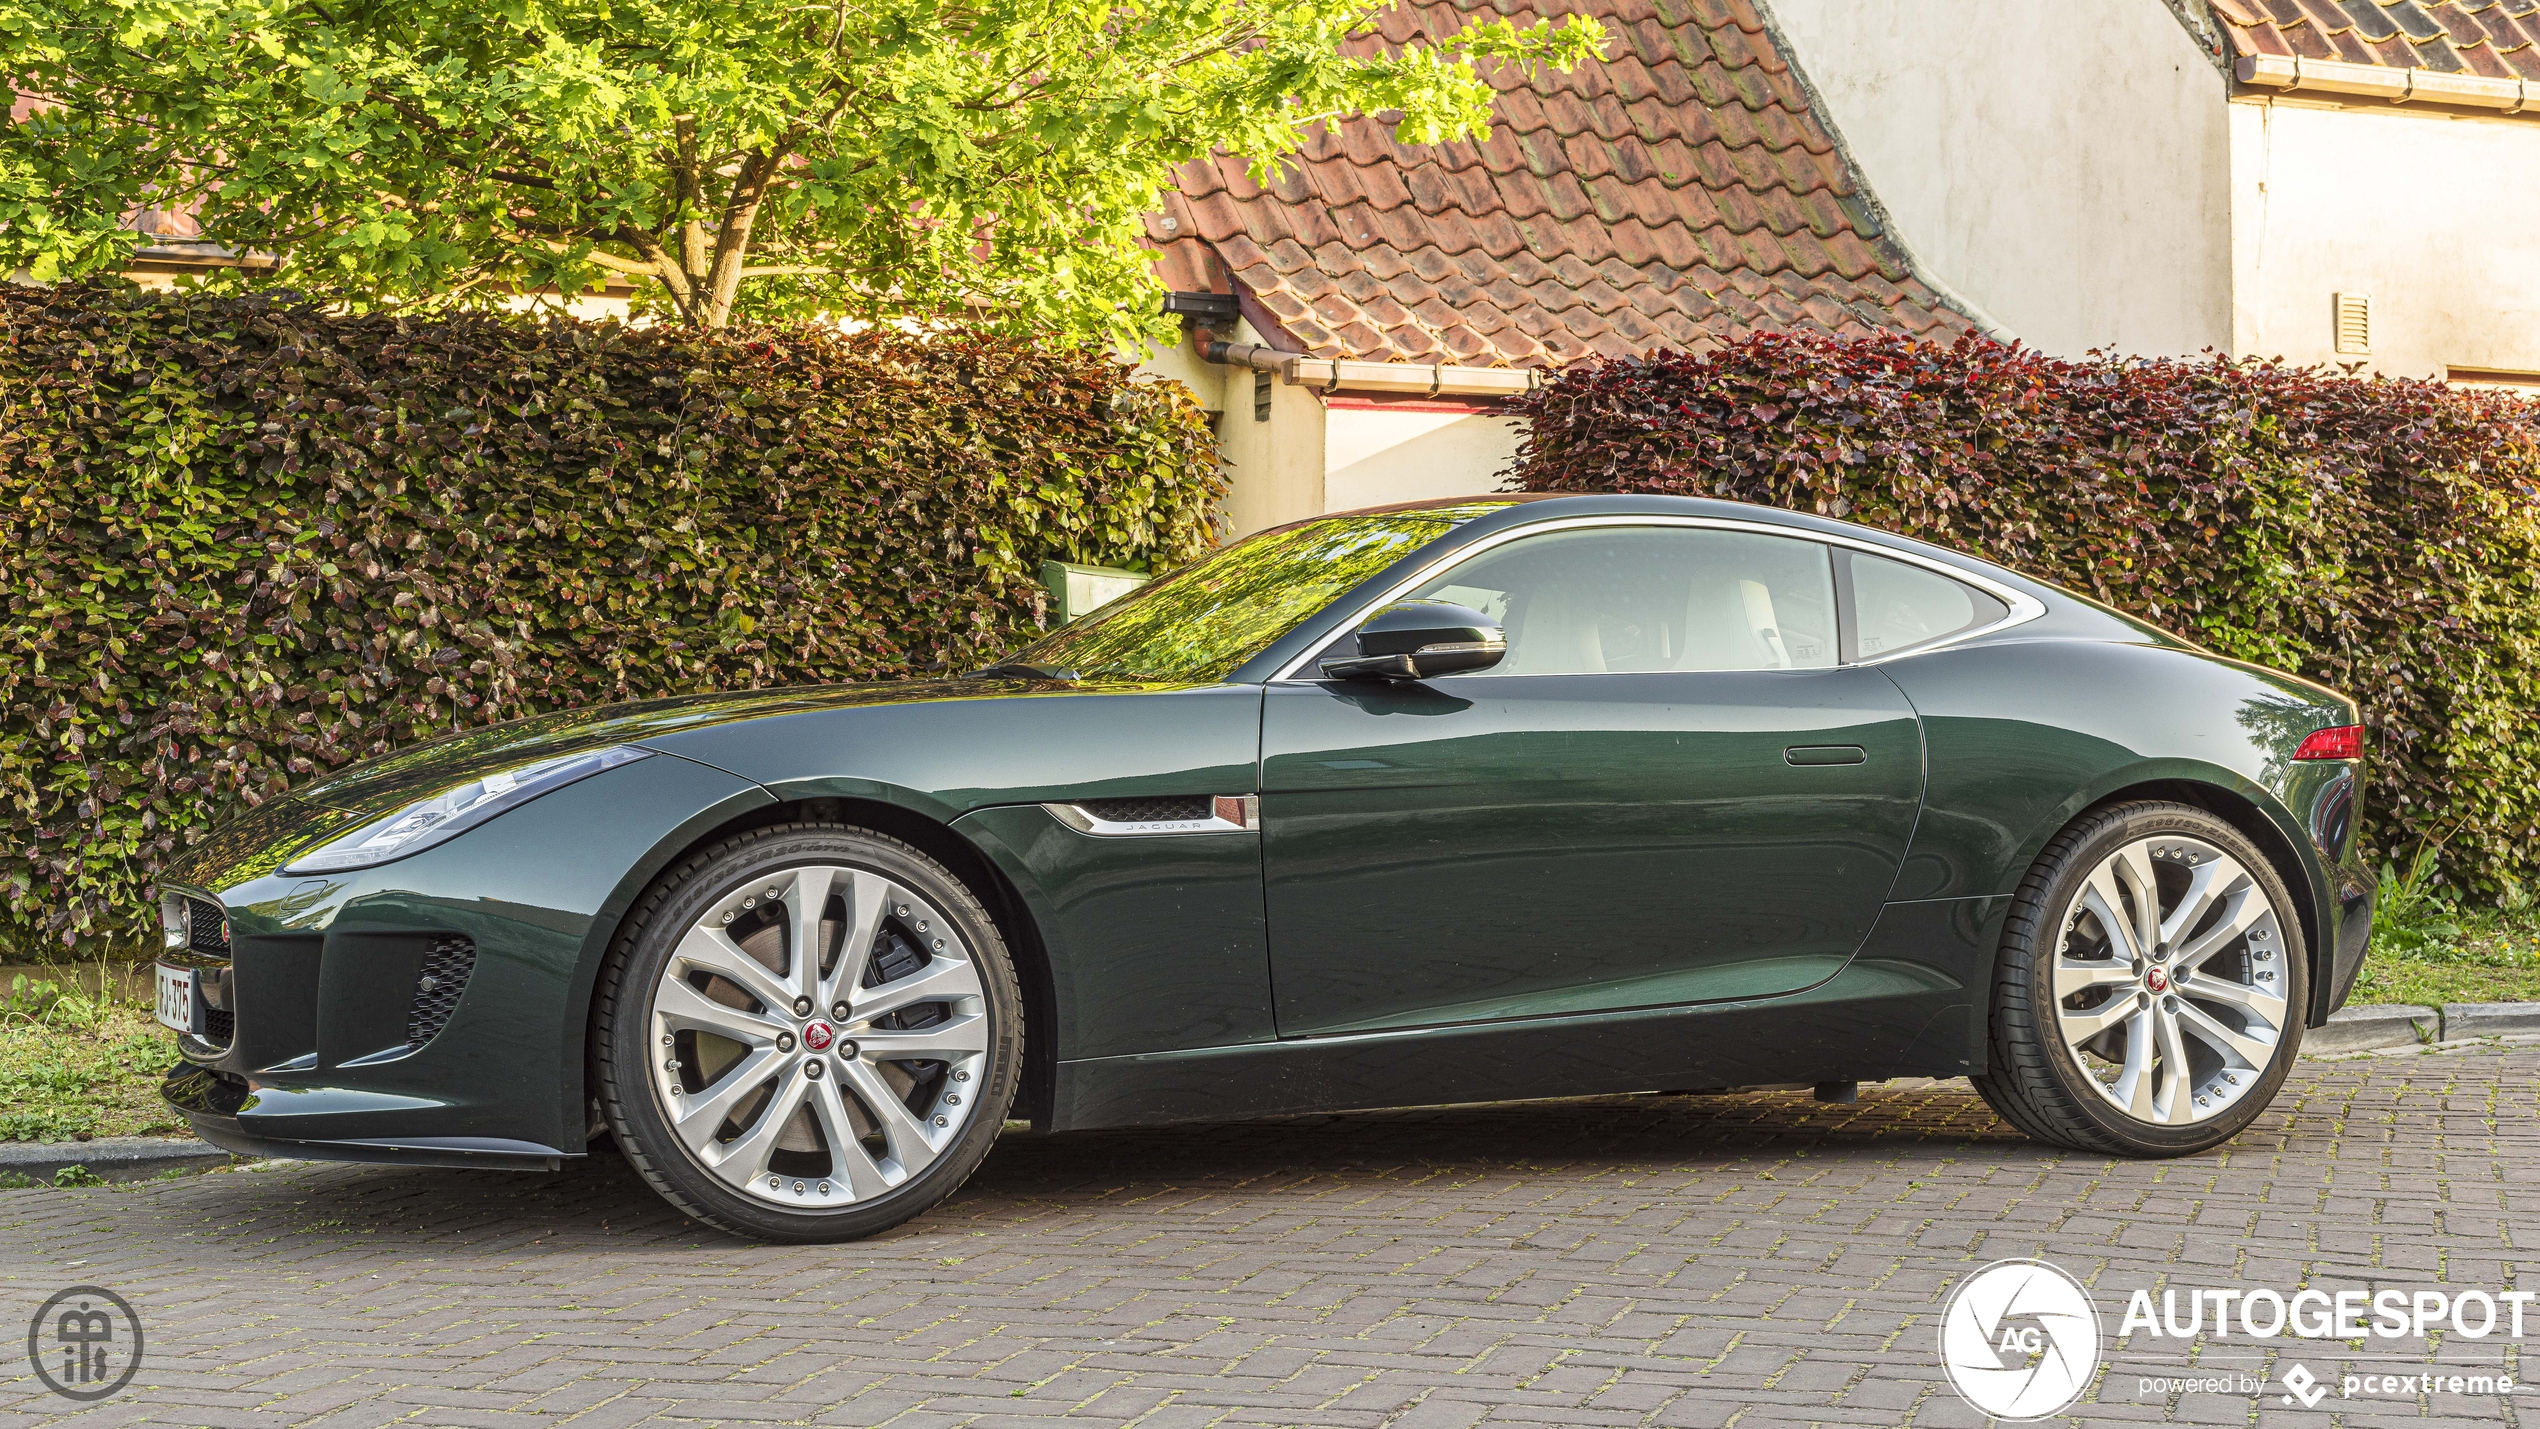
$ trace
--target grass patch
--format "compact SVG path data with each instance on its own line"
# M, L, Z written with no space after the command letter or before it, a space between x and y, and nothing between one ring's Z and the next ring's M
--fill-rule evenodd
M119 995L112 980L101 980L102 991L93 997L73 985L18 975L0 993L0 1141L47 1141L185 1130L185 1123L158 1098L161 1079L178 1058L173 1035L157 1024L145 1005Z
M2540 908L2525 894L2500 907L2471 907L2454 901L2432 881L2436 848L2421 849L2406 872L2387 865L2381 872L2372 944L2349 1004L2540 1001Z

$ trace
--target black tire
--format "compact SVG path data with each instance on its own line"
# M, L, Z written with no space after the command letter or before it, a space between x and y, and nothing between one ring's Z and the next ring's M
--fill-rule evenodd
M1971 1079L1982 1097L2007 1121L2033 1139L2076 1150L2128 1157L2173 1157L2205 1151L2234 1137L2273 1100L2299 1051L2308 999L2309 958L2296 905L2273 865L2241 831L2205 810L2168 802L2134 802L2092 811L2058 834L2029 870L2007 919L1993 986L1987 1071ZM2244 1091L2238 1082L2228 1089L2235 1099L2208 1118L2174 1126L2139 1118L2101 1094L2082 1058L2067 1045L2053 999L2053 958L2093 869L2127 845L2166 837L2197 840L2237 860L2275 912L2265 944L2244 941L2242 957L2256 958L2277 947L2281 953L2241 965L2252 979L2270 971L2285 982L2286 1015L2269 1060ZM2076 993L2077 1000L2116 994ZM2127 997L2150 995L2126 986Z
M630 914L599 976L593 1012L594 1088L612 1138L627 1161L672 1205L693 1218L743 1237L774 1242L836 1242L866 1237L902 1224L942 1202L968 1179L993 1145L1014 1099L1024 1059L1022 1005L1009 950L978 898L945 868L912 845L850 826L797 823L742 832L697 851L664 872ZM665 967L688 930L718 904L754 883L817 864L874 872L919 895L957 931L979 975L987 1023L985 1067L972 1088L969 1120L934 1160L885 1193L835 1209L797 1210L739 1193L703 1165L674 1134L655 1087L650 1009Z

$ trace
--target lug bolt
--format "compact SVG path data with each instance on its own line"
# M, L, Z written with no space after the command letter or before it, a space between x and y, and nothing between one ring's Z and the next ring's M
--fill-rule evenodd
M790 1053L793 1049L795 1040L792 1032L780 1032L776 1040L778 1051Z
M957 1081L966 1081L970 1079L970 1074L966 1071L957 1071L953 1072L953 1079Z
M797 1016L808 1015L811 1010L812 1002L808 997L798 997L794 1004L794 1010Z
M858 1055L858 1047L856 1043L850 1040L841 1040L836 1044L835 1051L841 1058L852 1058Z
M906 905L898 905L895 909L896 916L905 917L909 915L911 909Z
M833 1020L842 1021L846 1020L850 1013L850 1005L846 1000L840 999L831 1006L831 1015Z
M823 1066L821 1062L815 1059L806 1062L804 1072L807 1079L817 1080L823 1075Z
M927 932L929 928L928 922L924 920L919 920L916 925L916 931L923 933Z
M959 1093L948 1093L945 1098L946 1105L958 1105L961 1099Z
M934 1125L940 1128L949 1126L949 1121L948 1117L940 1115L934 1118Z

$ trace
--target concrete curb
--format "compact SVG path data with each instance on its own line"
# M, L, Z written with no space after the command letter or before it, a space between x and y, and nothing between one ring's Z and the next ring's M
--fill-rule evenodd
M108 1182L146 1180L170 1170L201 1170L245 1159L195 1138L111 1137L82 1142L40 1143L0 1143L0 1174L12 1173L49 1185L63 1168L80 1167Z
M2540 1033L2540 1003L2462 1003L2444 1004L2442 1011L2444 1037L2457 1038Z
M2414 1047L2442 1039L2443 1031L2442 1013L2432 1007L2391 1004L2350 1006L2333 1014L2325 1026L2308 1030L2304 1038L2303 1055L2332 1055L2391 1047Z
M2378 1048L2313 1057L2306 1050L2302 1059L2326 1062L2473 1052L2496 1052L2540 1045L2540 1034L2514 1034L2486 1037L2443 1040L2417 1045Z
M2540 1002L2528 1003L2456 1003L2435 1007L2397 1004L2351 1006L2333 1014L2326 1026L2307 1031L2302 1056L2332 1057L2375 1051L2410 1051L2429 1046L2472 1045L2501 1038L2510 1041L2540 1033Z

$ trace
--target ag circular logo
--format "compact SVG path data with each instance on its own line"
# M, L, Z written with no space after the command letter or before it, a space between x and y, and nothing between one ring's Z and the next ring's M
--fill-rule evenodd
M2055 1414L2071 1404L2090 1383L2101 1360L2101 1330L2095 1308L2080 1283L2059 1268L2041 1261L2018 1259L1993 1263L1972 1274L1954 1291L1943 1312L1939 1334L1940 1360L1953 1386L1969 1404L1983 1414L2011 1421L2035 1420Z
M824 1051L831 1045L835 1036L834 1029L827 1023L815 1020L806 1025L803 1032L803 1042L811 1051Z
M39 1379L55 1394L77 1401L98 1401L122 1389L132 1380L142 1360L143 1338L139 1320L129 1303L109 1289L83 1285L58 1291L39 1308L29 1326L27 1344L28 1357Z

